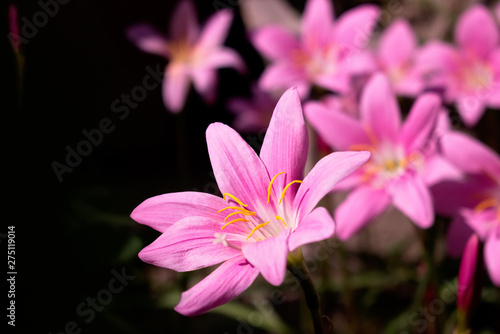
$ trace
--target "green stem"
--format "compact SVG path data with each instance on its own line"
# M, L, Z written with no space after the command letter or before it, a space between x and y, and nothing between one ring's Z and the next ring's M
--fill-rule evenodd
M320 309L319 297L317 293L313 283L309 272L300 252L299 256L295 256L292 260L289 256L288 264L288 268L290 271L297 279L304 292L306 303L310 311L312 318L314 330L314 334L324 334L325 332L323 328L322 319Z

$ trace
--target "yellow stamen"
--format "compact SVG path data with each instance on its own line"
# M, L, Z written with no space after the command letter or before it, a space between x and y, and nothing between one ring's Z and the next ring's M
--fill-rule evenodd
M275 217L280 220L283 224L285 227L286 229L287 227L287 225L282 217L278 216Z
M303 183L303 182L299 180L295 180L286 185L283 191L280 199L278 204L282 204L281 203L284 197L286 192L291 185L295 183Z
M238 218L233 220L232 220L224 225L221 229L222 230L229 225L233 223L242 221L247 222L248 222L250 221L243 218Z
M478 204L474 209L475 212L477 213L489 208L494 207L498 204L497 200L494 198L487 198Z
M224 220L225 223L229 217L236 215L241 215L239 214L245 215L249 215L251 216L256 215L256 212L252 212L247 210L246 210L239 212L235 212L231 213L227 216L226 217Z
M228 193L224 193L223 196L223 200L226 200L226 196L229 196L231 198L240 205L245 207L249 205L247 205L242 203L239 199L232 195Z
M228 209L231 209L243 211L247 211L246 209L239 207L234 206L231 206L227 207L218 211L218 213L219 213Z
M287 172L281 172L277 174L272 178L272 179L269 184L268 189L268 193L267 204L269 204L270 200L272 185L276 178L278 176Z
M258 225L254 227L246 239L247 240L252 236L254 232L270 223L270 221L265 222L267 223L263 223Z

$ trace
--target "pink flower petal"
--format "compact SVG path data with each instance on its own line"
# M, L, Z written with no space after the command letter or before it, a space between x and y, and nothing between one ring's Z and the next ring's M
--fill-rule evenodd
M171 18L170 22L169 39L177 41L185 40L190 44L194 44L199 34L199 30L195 6L191 0L181 0L175 10Z
M456 106L460 115L464 121L465 124L470 127L475 126L482 116L485 110L485 102L483 98L483 94L471 94L469 95L459 96L457 100Z
M270 178L274 177L277 173L286 172L287 174L277 178L273 184L274 189L280 194L284 187L290 182L296 180L302 180L308 152L308 132L304 121L301 103L296 88L291 88L284 93L278 102L274 111L260 152L260 156L266 167ZM290 202L293 199L297 186L288 190L286 195Z
M211 104L215 102L217 91L217 75L215 70L209 69L193 69L191 73L193 79L194 87L199 93L207 104Z
M446 237L448 254L452 257L458 258L462 255L467 241L471 236L474 232L465 221L462 215L456 214L451 223L448 229L447 235Z
M139 48L143 51L149 53L155 54L164 57L168 55L167 41L162 35L157 32L154 28L147 24L140 24L131 27L127 29L126 34L129 39Z
M335 27L335 42L339 45L341 49L348 51L348 55L355 53L364 48L370 39L374 27L380 13L380 9L374 5L364 4L366 5L361 5L347 11L339 17Z
M300 46L296 39L292 34L281 27L276 25L265 27L255 32L250 36L253 44L258 51L263 54L263 56L271 60L273 60L290 57L292 52L300 48Z
M500 229L498 225L495 231L492 232L486 242L484 251L485 253L485 263L489 273L491 280L496 286L500 286L500 263L499 259L500 249Z
M288 247L290 251L292 251L301 246L307 244L320 241L332 237L335 231L335 224L329 212L324 207L318 207L302 219L295 230L291 234L288 240Z
M408 154L415 152L425 152L433 131L435 128L441 105L441 100L437 94L427 93L426 94L420 95L413 105L407 118L401 129L399 142L405 147Z
M209 18L202 31L196 46L204 49L208 49L222 45L223 45L228 33L233 17L233 12L229 9L223 9L217 11L214 15Z
M225 47L221 47L214 50L210 53L203 56L200 66L207 69L226 68L233 68L237 70L242 73L246 71L246 66L242 58L237 52L230 48Z
M265 240L247 244L242 247L243 254L248 261L257 269L267 281L273 285L278 286L283 282L285 276L288 252L288 240L291 230L289 229L284 229L278 236L265 239Z
M238 236L244 233L241 227L232 224L221 231L222 222L221 221L203 217L188 217L176 223L151 244L144 248L139 254L142 261L153 265L170 269L181 272L190 271L211 266L240 255L241 251L231 247L227 247L220 243L214 244L215 237L214 233L224 233L229 234L228 240L234 235Z
M347 240L363 228L366 224L386 210L386 209L390 203L390 198L384 189L375 189L370 186L360 186L348 195L348 197L340 204L335 213L336 231L336 236L341 240Z
M360 105L361 118L365 126L369 128L378 139L387 139L391 141L396 141L401 123L399 107L389 82L385 76L381 74L375 74L366 85L362 94Z
M360 122L340 110L327 109L323 104L314 101L305 104L304 108L305 114L307 119L324 140L333 148L337 150L349 150L352 145L365 144L369 144L370 141L365 131Z
M469 173L486 173L495 178L500 177L500 158L496 153L484 144L469 136L468 135L456 132L451 132L444 135L441 139L441 146L443 153L448 160L463 170Z
M259 212L260 205L266 201L267 197L267 190L270 179L265 166L261 160L254 151L240 136L236 131L226 125L219 123L212 123L208 128L206 132L208 150L211 162L217 183L222 193L229 193L248 205L247 209L253 211Z
M131 214L131 218L140 223L151 227L161 232L165 232L168 228L181 219L192 216L200 216L216 220L221 218L217 211L224 208L225 202L219 197L205 193L195 192L180 192L178 193L170 193L153 197L146 200L136 207Z
M299 211L298 214L299 219L305 217L327 193L333 190L335 185L363 165L372 155L368 152L334 152L323 158L318 162L304 179L303 184L301 184L295 199L293 205Z
M430 41L421 48L416 57L416 66L420 73L426 74L427 73L431 73L434 75L446 75L457 66L460 58L460 53L451 45L438 41Z
M277 89L281 90L285 90L295 86L305 85L308 81L304 73L300 70L292 66L290 63L278 61L268 66L264 71L259 79L259 87L266 91L272 91ZM305 98L307 96L303 96L301 91L299 91L301 98Z
M391 195L392 201L394 205L417 225L421 228L428 228L433 224L434 214L430 192L419 177L408 176L404 176L399 179L391 183L388 189Z
M387 68L393 68L402 65L406 62L410 61L415 51L417 43L415 35L411 27L407 21L403 19L396 19L384 32L380 38L378 50L378 55L383 65Z
M431 186L445 180L458 180L462 179L463 175L462 171L446 159L441 156L436 154L430 157L425 160L424 168L422 174L421 174L425 184Z
M496 210L491 209L477 212L473 209L464 208L460 210L460 213L463 217L465 221L468 225L479 237L483 241L487 239L489 234L494 230L494 226L497 220L497 214Z
M473 52L478 56L482 58L486 56L498 45L499 39L499 35L497 26L493 17L487 8L482 5L473 5L464 13L460 16L455 27L455 38L457 42L465 52Z
M476 271L483 270L482 263L479 253L480 247L480 243L476 235L472 235L468 241L461 261L458 278L458 284L457 305L460 310L470 311L471 304L474 296L474 286L481 283L476 281L476 278L479 278Z
M331 2L328 0L309 0L306 4L304 11L302 22L302 40L305 48L312 49L324 46L331 40L331 36L333 25L333 10Z
M248 263L246 259L241 256L225 262L204 279L187 291L182 294L180 302L175 308L176 311L187 316L192 316L204 313L233 299L247 289L253 282L260 272Z
M190 82L189 75L186 68L182 65L174 64L169 64L166 70L166 74L163 80L162 91L163 100L166 107L173 113L179 113L184 106L190 87Z

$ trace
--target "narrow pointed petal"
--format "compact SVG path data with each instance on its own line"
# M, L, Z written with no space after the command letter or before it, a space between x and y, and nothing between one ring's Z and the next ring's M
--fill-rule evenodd
M314 101L306 104L304 107L305 114L307 119L323 139L327 143L333 148L337 150L349 150L352 145L365 144L369 144L370 141L364 129L359 121L353 118L344 112L337 110L329 109L322 104Z
M369 128L378 139L387 139L391 141L396 141L400 127L401 120L399 108L394 93L388 80L383 74L375 74L366 85L362 94L360 105L361 118L365 126Z
M176 311L186 316L192 316L202 314L235 298L249 287L258 275L259 271L248 263L248 261L241 256L225 262L204 279L193 287L182 294L180 302L175 308Z
M301 219L311 212L320 200L328 193L333 190L334 186L356 170L369 160L371 155L369 152L334 152L323 158L318 162L304 179L303 183L300 186L295 199L293 205L298 211L298 218Z
M274 25L265 27L255 32L251 35L251 40L256 49L265 57L271 60L274 60L284 58L289 58L291 54L294 50L298 50L300 46L295 37L289 32L280 26Z
M165 38L154 29L154 28L147 24L140 24L131 27L127 29L126 34L129 39L139 48L145 52L155 54L164 57L166 57L168 53L167 43Z
M267 67L264 71L259 79L259 84L260 88L266 91L270 91L280 89L286 90L287 89L294 86L303 85L307 80L304 73L297 69L293 67L290 63L286 62L275 62ZM306 97L301 95L301 99Z
M378 53L380 59L386 68L392 68L396 66L399 66L407 62L412 58L416 48L417 43L415 35L411 27L407 21L403 19L397 19L385 30L381 37L379 42Z
M209 69L195 69L191 72L193 80L194 86L196 90L203 98L206 103L211 104L216 101L215 100L217 92L217 75L215 70Z
M400 142L406 149L407 153L416 152L424 152L435 128L441 105L440 97L436 94L431 93L421 94L415 102L400 132Z
M218 211L226 206L222 198L209 194L197 192L180 192L178 193L170 193L153 197L146 200L136 207L131 214L131 218L140 223L151 227L161 232L165 232L168 228L181 219L192 216L197 216L204 217L216 220L220 218Z
M452 257L459 258L463 253L466 244L468 240L474 232L471 228L465 221L462 215L456 214L451 223L448 229L446 238L447 244L447 248L448 254Z
M247 209L255 212L259 203L264 203L267 198L267 188L270 181L265 165L250 146L246 143L236 131L226 125L219 123L212 123L208 128L206 132L207 142L210 159L217 183L222 193L228 193L240 199L244 204L248 205Z
M347 49L348 53L347 55L355 53L364 48L370 39L374 27L380 13L379 7L367 4L365 5L361 5L347 11L338 18L335 28L335 41L342 49Z
M335 212L336 232L336 236L341 240L347 240L360 230L373 219L385 211L390 203L390 198L384 189L375 189L369 186L360 186L351 193L348 196L340 205Z
M455 30L455 39L464 51L474 52L476 56L484 57L494 49L499 44L499 34L497 26L493 17L487 8L482 5L475 5L471 7L459 17Z
M457 100L456 106L460 115L468 127L472 127L476 125L484 113L485 109L485 102L481 96L483 96L478 94L476 95L467 95L458 97Z
M237 52L230 48L225 47L221 47L208 54L204 56L201 62L201 67L208 69L227 68L233 68L242 73L246 71L246 66L242 58Z
M331 33L333 25L333 9L330 0L308 0L304 12L302 22L302 36L305 47L312 49L326 45L331 38Z
M248 261L257 269L267 281L273 285L278 286L283 282L285 276L288 251L288 240L291 230L289 229L284 229L278 236L269 238L262 241L247 244L242 247L243 254Z
M275 180L274 185L279 194L289 182L303 179L304 168L307 158L309 141L307 129L304 120L300 99L297 90L293 87L284 93L278 102L274 111L260 151L260 156L266 167L270 178L274 177L277 173L286 172L287 174ZM289 200L293 200L294 194L296 188L292 188L285 194Z
M472 235L468 241L461 260L458 278L457 301L457 308L466 312L470 312L475 295L479 292L476 286L482 283L475 280L479 278L478 271L483 270L482 265L482 261L480 252L481 248L479 239L476 235Z
M446 159L439 155L435 155L426 159L422 176L423 180L426 185L431 186L445 180L461 180L463 176L463 172L461 170Z
M417 177L403 177L390 184L389 191L391 195L393 204L419 227L424 228L428 228L433 224L434 212L430 193L428 189L423 183L421 179Z
M162 91L163 100L165 105L171 112L176 113L180 112L184 106L189 91L190 85L190 80L186 69L181 65L174 64L176 65L169 64L167 67L166 74L163 80Z
M214 244L215 237L214 233L240 234L244 233L239 226L234 226L230 225L221 232L222 222L203 217L188 217L176 223L151 244L144 248L139 254L142 261L156 266L170 269L181 272L190 271L211 266L217 264L234 257L238 256L241 252L231 247L227 247L220 243Z
M443 153L448 160L466 172L471 173L486 173L495 178L500 176L500 158L496 153L484 144L465 134L455 132L445 134L441 140L441 146Z
M292 251L301 246L307 244L320 241L332 237L335 231L335 224L329 212L324 207L319 207L315 209L301 220L298 226L291 234L288 240L288 247L290 251Z
M500 229L498 225L495 230L493 230L486 242L484 251L485 253L485 263L489 273L491 280L496 286L500 286L500 263L499 259L500 249Z
M198 48L208 49L222 45L223 45L226 38L233 18L233 14L232 10L228 9L223 9L217 11L214 15L209 18L200 35L197 45Z
M171 40L180 41L184 40L191 44L195 42L198 35L199 31L195 6L191 0L181 0L174 12L171 18L169 31Z

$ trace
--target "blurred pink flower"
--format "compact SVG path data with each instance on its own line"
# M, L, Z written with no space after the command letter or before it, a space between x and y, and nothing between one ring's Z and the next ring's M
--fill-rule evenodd
M13 48L16 53L20 52L21 44L21 38L19 28L19 23L17 7L15 4L10 4L9 7L9 32L8 37L10 40Z
M419 227L426 228L433 224L434 214L431 197L428 186L454 174L454 167L437 154L434 141L437 140L435 133L439 117L441 102L436 94L429 93L421 95L415 102L405 123L401 124L400 110L388 80L383 74L376 74L367 84L361 97L359 120L337 110L328 110L321 103L311 102L305 105L305 112L307 119L329 145L335 150L368 150L372 152L371 160L356 172L337 186L336 190L355 188L336 210L335 219L337 223L337 236L342 240L348 239L372 219L383 212L391 203L405 214Z
M456 103L457 109L465 123L469 126L474 126L480 119L486 106L500 107L500 60L499 31L494 18L487 8L480 4L472 6L459 17L454 33L457 47L438 41L431 41L421 49L418 62L422 70L426 71L429 76L427 85L445 87L445 101Z
M494 284L500 286L500 262L498 258L500 251L500 157L492 150L473 138L461 133L448 133L440 140L444 156L470 176L461 182L448 182L438 185L434 191L440 199L436 203L436 208L443 213L452 216L458 212L459 216L455 218L450 227L448 238L449 246L454 254L463 249L465 242L473 232L485 243L484 251L485 263Z
M235 129L244 132L255 132L264 131L269 124L277 99L273 98L270 94L259 89L258 85L252 85L251 90L251 98L243 98L239 97L230 99L227 104L227 108L236 115L233 125Z
M232 299L244 291L255 279L260 272L272 285L280 285L283 281L286 269L288 253L305 244L322 240L332 236L335 228L334 222L325 208L315 208L318 202L341 180L365 163L370 157L370 152L343 152L333 153L320 160L302 181L308 150L308 136L297 91L291 88L280 99L273 114L259 157L234 130L224 124L214 123L207 128L207 145L216 180L223 194L222 198L210 194L191 192L171 193L150 198L141 204L132 212L131 217L140 223L148 225L163 233L159 238L140 252L139 256L145 262L179 271L189 271L211 266L223 262L214 272L182 295L180 302L175 309L185 315L196 315L207 311Z
M415 60L418 52L417 45L417 39L409 23L403 19L397 19L382 33L375 53L377 58L380 71L384 72L388 77L396 93L405 96L415 96L423 90L423 84L420 71L415 66Z
M457 301L457 307L463 313L460 315L466 317L472 313L480 297L482 282L483 263L481 254L483 246L476 235L472 235L467 242L461 261L458 278Z
M266 69L262 75L259 82L261 88L265 90L284 90L291 86L298 86L301 98L307 98L312 83L337 92L346 92L349 88L349 79L351 74L364 72L367 68L373 68L373 63L365 64L366 57L361 57L362 51L368 41L380 11L375 5L363 5L345 12L335 23L332 15L333 9L330 0L308 0L306 6L301 25L301 34L297 37L279 25L270 25L257 30L251 36L253 43L259 52L272 62Z
M165 75L163 83L163 98L165 106L172 112L177 113L183 108L189 90L190 82L194 82L194 86L208 104L215 101L217 81L216 68L231 67L241 71L245 71L245 65L241 58L233 49L222 46L227 34L232 20L233 14L231 10L220 10L208 20L202 31L200 31L193 2L186 0L182 0L171 17L169 36L167 40L153 28L146 24L135 25L127 30L127 36L143 51L165 57L170 60L165 70Z

